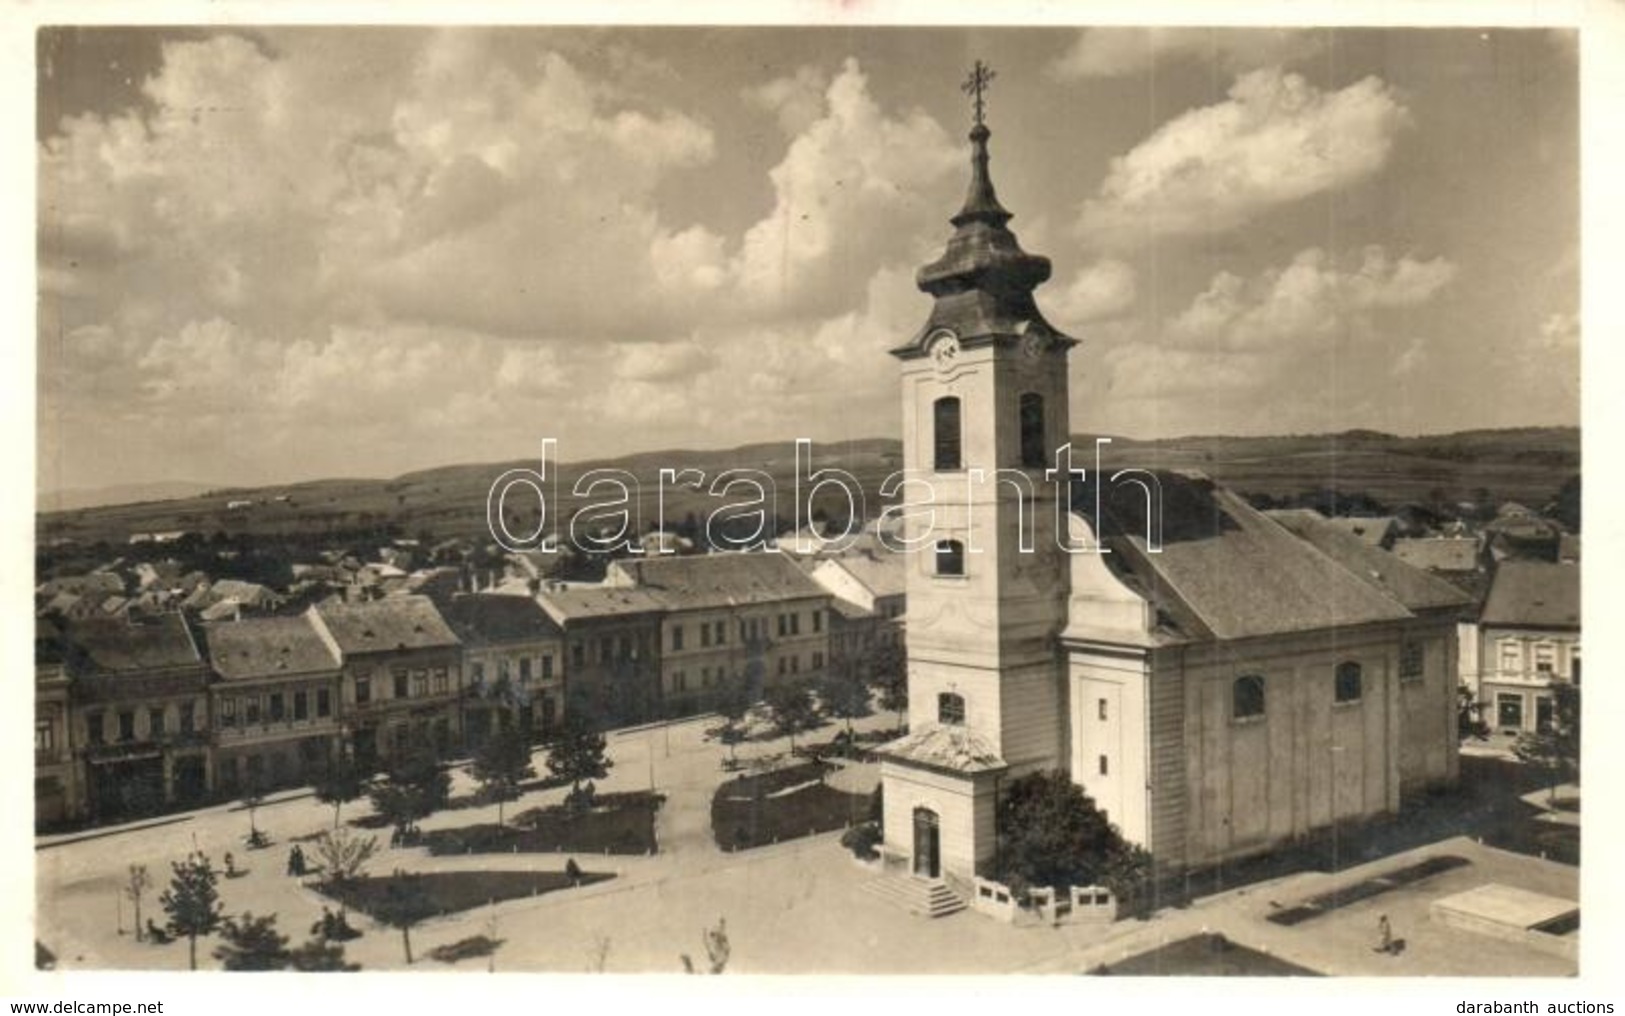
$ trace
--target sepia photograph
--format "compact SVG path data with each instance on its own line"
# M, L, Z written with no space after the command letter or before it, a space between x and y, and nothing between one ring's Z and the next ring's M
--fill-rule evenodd
M1468 979L1461 1012L1611 1012L1605 942L1579 918L1610 858L1581 852L1582 53L1586 30L1568 7L1532 23L1092 24L1081 5L1059 24L889 24L834 14L778 23L469 24L457 20L279 24L266 17L142 24L51 15L30 27L33 138L8 150L34 225L18 341L29 408L9 475L30 501L12 569L32 593L34 671L32 823L14 889L34 954L6 964L67 998L80 974L216 971L615 975L1072 975L1093 978ZM1588 353L1587 397L1611 390ZM1570 1009L1490 1009L1537 997Z

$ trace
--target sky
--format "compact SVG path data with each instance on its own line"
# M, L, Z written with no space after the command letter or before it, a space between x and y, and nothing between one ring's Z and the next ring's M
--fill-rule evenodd
M940 253L968 181L969 106L958 85L978 57L997 71L987 100L994 182L1024 247L1055 264L1037 299L1050 323L1081 340L1070 362L1073 431L1141 436L1328 432L1360 427L1404 434L1579 422L1578 89L1575 33L1561 29L721 28L314 28L66 29L41 32L38 51L38 483L44 491L170 480L250 485L536 456L549 436L566 460L666 448L897 436L901 415L896 362L885 353L918 330L930 309L913 272Z

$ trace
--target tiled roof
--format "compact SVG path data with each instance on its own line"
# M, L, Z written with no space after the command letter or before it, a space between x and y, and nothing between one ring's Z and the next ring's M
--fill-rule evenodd
M345 654L454 646L459 644L457 637L428 598L414 595L403 595L370 602L349 604L325 602L314 608L319 619L340 649Z
M225 680L244 680L288 674L305 674L336 670L341 663L317 630L309 614L296 617L266 617L205 625L202 630L214 670Z
M660 613L665 609L663 601L645 590L627 587L584 586L566 584L559 588L545 588L536 599L555 621L562 624L570 620Z
M560 637L562 632L559 626L532 597L489 593L457 596L446 603L443 612L447 621L465 644L472 645L520 642Z
M1391 516L1381 517L1338 517L1323 520L1331 527L1361 540L1371 546L1380 546L1394 529L1397 523L1395 518Z
M1249 505L1244 499L1203 477L1173 472L1158 472L1162 496L1161 550L1149 554L1145 534L1146 496L1133 484L1115 484L1102 492L1100 527L1113 554L1107 559L1113 567L1127 569L1134 582L1188 638L1238 638L1407 618L1411 613L1396 600ZM1093 507L1093 489L1081 484L1073 504Z
M1411 610L1465 606L1471 599L1456 587L1408 564L1398 557L1333 524L1336 520L1327 520L1314 513L1294 511L1268 512L1271 518L1358 577L1364 579Z
M974 773L1004 769L1006 764L989 740L968 727L957 725L928 724L880 747L877 752L885 757L928 767L962 773Z
M178 613L167 613L144 619L94 618L69 623L65 629L71 655L78 667L89 673L111 674L132 673L201 664L202 658L183 618Z
M1458 572L1471 572L1477 569L1479 543L1475 537L1429 537L1429 538L1397 539L1390 550L1394 555L1414 567L1435 571Z
M862 553L851 553L830 558L844 568L877 597L901 595L905 593L907 576L904 555L884 551L878 554Z
M1497 568L1480 620L1481 625L1514 626L1525 625L1541 627L1579 629L1581 617L1581 574L1579 565L1528 561L1507 561Z
M631 578L638 588L655 596L669 609L699 609L767 603L793 599L829 596L828 592L782 554L768 553L726 553L618 561L612 567Z

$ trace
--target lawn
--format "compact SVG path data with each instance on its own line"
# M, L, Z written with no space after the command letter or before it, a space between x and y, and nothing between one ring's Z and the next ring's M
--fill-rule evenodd
M319 885L318 890L348 908L362 912L378 920L392 924L458 912L515 898L527 897L612 879L613 874L583 872L575 883L563 872L458 871L371 877L365 876L336 885Z
M1222 934L1202 934L1171 943L1113 964L1101 966L1088 971L1093 974L1156 976L1321 976L1311 970L1228 941Z
M647 792L600 795L596 808L581 814L562 806L529 809L514 816L505 828L489 823L423 832L419 842L435 856L477 853L568 853L653 854L658 848L655 833L655 816L663 798Z
M845 827L870 817L871 795L842 792L817 781L830 767L811 762L756 776L741 776L722 784L714 795L712 805L712 831L717 844L724 850L747 849Z

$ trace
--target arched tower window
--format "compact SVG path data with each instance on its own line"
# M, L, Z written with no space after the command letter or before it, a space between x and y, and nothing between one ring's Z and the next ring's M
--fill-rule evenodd
M938 722L945 725L963 725L966 717L965 701L962 695L951 692L944 692L938 694Z
M964 545L958 540L944 540L937 543L936 551L937 559L936 574L946 576L964 576Z
M1339 703L1356 702L1362 698L1362 669L1359 663L1350 661L1338 664L1335 670L1335 701Z
M1044 403L1042 395L1028 391L1020 396L1019 407L1020 461L1022 468L1045 468L1047 452L1045 445Z
M1264 716L1266 706L1265 685L1262 677L1254 675L1239 676L1233 683L1232 696L1232 718L1238 720Z
M933 407L934 437L934 470L939 471L952 471L962 469L961 403L959 397L947 396L936 400Z

